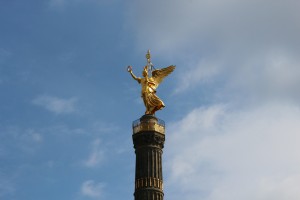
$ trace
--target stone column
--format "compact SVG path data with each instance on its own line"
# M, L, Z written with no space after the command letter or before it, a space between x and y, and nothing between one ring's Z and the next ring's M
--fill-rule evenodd
M165 138L165 126L163 121L157 118L153 115L143 115L140 119L133 122L133 141L135 150L136 158L135 183L135 190L134 194L135 200L163 200L164 193L163 192L163 186L162 163L162 156Z

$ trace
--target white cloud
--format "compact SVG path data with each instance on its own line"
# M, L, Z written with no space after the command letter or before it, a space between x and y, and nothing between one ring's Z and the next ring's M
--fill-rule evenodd
M12 55L12 53L6 49L2 48L0 48L0 63L4 61Z
M48 110L57 114L71 113L75 111L75 104L77 100L76 98L64 99L56 97L45 95L40 95L32 101L33 103L33 104L41 106Z
M84 182L83 183L81 187L81 194L88 197L93 198L98 198L98 199L102 197L103 196L103 192L104 184L102 183L96 183L96 182L92 180L88 180Z
M61 9L65 6L68 0L50 0L49 2L49 6L52 8Z
M300 107L296 105L277 103L268 104L245 109L239 111L233 110L226 106L219 105L206 108L195 109L180 122L173 125L168 134L166 157L167 175L166 186L170 191L169 197L175 199L191 199L218 200L236 199L253 200L280 200L284 199L295 200L300 198L300 191L298 187L300 183L300 160L299 156L300 148L299 144L300 138Z
M218 83L223 93L220 98L245 95L233 94L237 90L244 92L250 91L251 95L271 97L278 97L287 96L300 100L298 87L299 81L300 62L299 58L300 50L300 26L299 22L300 16L298 10L300 2L291 0L266 1L254 0L250 1L230 0L213 0L191 1L170 0L162 1L155 0L150 2L144 1L136 1L131 6L129 20L136 35L139 49L151 48L152 51L177 65L176 71L180 77L178 83L177 92L204 87L203 83L210 85Z
M19 147L22 151L22 153L27 153L32 154L36 152L42 143L43 142L43 138L41 134L35 130L33 129L27 129L29 130L24 130L22 133L22 130L17 130L20 132L15 134L19 134L16 139L18 139L19 145L18 145Z
M95 167L100 165L104 158L104 151L101 147L101 143L100 139L97 139L92 143L91 147L92 149L90 154L87 160L85 162L84 160L84 165L88 167Z
M6 138L5 140L1 139L0 148L0 156L10 156L13 151L15 151L19 153L17 154L24 155L31 155L37 152L38 150L41 146L43 142L43 136L40 132L35 129L32 128L26 129L21 128L17 126L0 126L0 130L2 138ZM13 141L11 142L6 142L8 141Z
M0 183L0 197L14 194L16 190L16 189L12 181L11 180L7 180L5 176L4 178L4 174L3 176L1 172L0 174L0 178L1 176Z
M22 140L27 141L33 143L31 142L40 143L43 141L43 138L41 134L32 129L29 129L24 132L26 133L21 136Z
M48 4L50 8L54 9L61 10L65 9L66 6L77 4L84 3L88 2L95 3L99 4L105 2L112 2L112 0L109 1L105 0L49 0Z
M95 121L97 122L93 123L93 131L99 133L110 133L114 132L120 128L116 125L109 122L99 121Z
M298 22L300 15L297 9L300 3L296 1L287 1L279 0L275 2L270 0L263 1L255 0L250 1L228 0L213 0L191 1L170 0L162 1L155 0L150 2L144 1L135 1L131 8L136 12L131 12L132 24L136 29L139 42L141 46L153 46L158 50L166 53L170 51L173 53L177 51L184 52L190 44L193 49L212 48L206 44L217 46L227 50L233 46L242 48L241 51L250 47L243 45L247 44L251 47L258 45L262 46L281 43L282 44L288 44L297 47L295 43L299 44L298 36L300 31L300 26Z
M176 93L181 92L187 89L188 88L192 88L196 85L206 84L211 82L214 77L218 75L221 71L221 65L215 62L211 61L205 62L207 61L202 60L197 64L186 62L185 71L180 71L181 73L184 72L179 78L180 82L179 86L177 87L175 91Z
M251 60L247 60L239 67L231 71L233 73L229 75L229 79L227 82L227 92L234 91L238 91L238 95L239 94L244 91L248 92L248 96L255 96L261 98L279 98L300 99L299 93L300 91L298 86L300 83L299 75L300 73L300 59L295 57L291 55L287 52L281 51L271 51L262 55L251 57Z

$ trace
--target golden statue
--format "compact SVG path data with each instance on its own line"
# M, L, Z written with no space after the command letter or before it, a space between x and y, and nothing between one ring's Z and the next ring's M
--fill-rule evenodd
M132 71L132 67L128 66L127 70L136 81L140 84L142 88L141 92L141 96L143 100L146 110L145 114L149 114L154 115L157 110L160 110L165 107L164 103L163 102L156 94L156 89L166 76L168 76L175 68L176 67L172 65L168 67L160 69L155 69L153 65L150 60L150 52L149 49L146 55L147 61L147 65L145 66L142 74L143 76L142 78L138 77L135 76ZM148 77L149 70L151 73L152 71L152 77Z

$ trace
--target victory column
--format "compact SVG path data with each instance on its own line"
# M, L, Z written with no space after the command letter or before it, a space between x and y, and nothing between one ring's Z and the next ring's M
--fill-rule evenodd
M135 180L135 185L134 200L163 200L164 195L163 190L162 160L162 156L165 138L165 125L164 121L155 117L155 112L164 108L165 106L163 102L156 94L156 89L166 76L170 74L176 67L172 65L168 67L156 70L150 60L151 58L149 49L146 55L147 63L142 72L143 78L137 77L133 74L131 65L127 69L131 75L141 86L141 95L146 109L145 114L139 119L133 122L132 126L133 130L133 134L132 136L136 157ZM148 76L149 72L153 76Z

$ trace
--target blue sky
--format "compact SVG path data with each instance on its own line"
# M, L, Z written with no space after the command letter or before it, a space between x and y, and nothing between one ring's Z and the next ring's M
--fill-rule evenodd
M164 1L72 0L44 0L38 1L0 0L0 87L1 91L0 110L0 199L11 200L23 199L28 200L42 199L46 200L133 199L135 157L131 137L131 122L144 114L144 108L140 95L140 87L125 70L128 65L132 65L135 74L141 76L142 68L146 63L145 54L149 48L152 54L152 61L156 68L177 65L176 70L159 86L157 95L166 103L166 109L157 112L157 116L166 122L167 130L163 161L165 199L216 200L242 199L247 200L298 200L300 196L300 161L299 157L300 125L300 58L300 26L299 1L288 0L242 1L238 0Z

